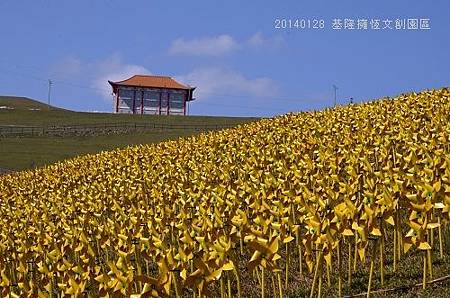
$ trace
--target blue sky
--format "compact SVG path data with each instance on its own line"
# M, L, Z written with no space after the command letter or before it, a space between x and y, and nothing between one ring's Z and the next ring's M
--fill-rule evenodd
M135 74L152 74L173 76L182 82L198 87L197 98L190 106L190 113L203 115L268 116L289 112L322 108L333 104L333 84L338 86L338 103L346 104L351 96L357 101L396 95L403 92L450 86L450 38L449 1L381 0L300 1L296 0L273 1L237 0L156 1L80 0L76 1L24 0L0 0L0 94L25 96L47 101L48 78L54 81L51 99L53 105L81 111L112 111L112 100L107 79L120 80ZM397 19L429 19L430 29L371 29L370 22L393 27ZM334 19L347 20L347 28L354 20L369 21L368 29L332 29ZM324 20L324 29L301 29L297 19L314 24L314 20ZM274 27L276 19L290 19L292 28L278 29Z

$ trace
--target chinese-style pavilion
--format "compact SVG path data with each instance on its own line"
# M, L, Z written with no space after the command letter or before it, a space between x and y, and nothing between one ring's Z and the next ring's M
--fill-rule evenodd
M193 92L196 88L181 84L170 77L163 76L135 75L125 80L116 82L108 81L112 88L115 113L144 114L175 115L186 115L186 103L193 100Z

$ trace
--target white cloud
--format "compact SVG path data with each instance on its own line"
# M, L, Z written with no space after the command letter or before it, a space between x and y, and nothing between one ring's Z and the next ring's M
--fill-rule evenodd
M104 59L90 62L85 62L77 58L69 57L63 60L54 67L52 73L57 80L83 81L83 84L74 84L77 85L87 85L91 88L106 101L111 101L111 87L108 83L108 80L115 81L123 80L137 74L152 74L149 70L143 66L123 62L121 56L117 54L114 54Z
M284 42L282 37L278 36L272 37L266 37L261 32L257 32L247 39L240 42L231 36L224 34L212 37L206 37L188 40L183 38L179 38L173 41L169 49L169 53L173 55L209 56L222 56L231 52L248 48L275 48L281 46Z
M81 60L75 57L71 56L65 58L51 68L51 72L52 76L62 79L71 78L80 74L82 71L83 66Z
M180 81L197 87L196 96L200 99L217 96L247 96L260 98L277 96L279 93L279 89L275 81L267 77L249 78L246 77L240 73L231 70L220 68L205 68L201 69L197 69L187 74L175 77Z
M101 61L97 62L91 65L96 68L97 76L92 83L92 87L96 88L96 90L103 98L107 100L111 100L111 88L109 84L108 85L108 80L113 81L118 81L126 79L136 74L147 75L152 74L149 70L143 66L139 65L129 64L124 63L119 55L114 55Z
M238 49L238 45L236 41L229 35L224 34L219 36L200 38L199 39L185 40L184 38L180 38L173 41L169 50L169 53L175 55L181 54L182 55L189 55L200 56L204 55L211 56L220 56L231 52Z
M258 47L264 45L265 41L263 36L261 32L258 32L251 36L248 40L248 44L252 46Z
M253 48L274 48L278 47L282 45L284 41L282 37L280 36L271 37L266 37L260 32L258 32L253 35L247 40L247 45Z

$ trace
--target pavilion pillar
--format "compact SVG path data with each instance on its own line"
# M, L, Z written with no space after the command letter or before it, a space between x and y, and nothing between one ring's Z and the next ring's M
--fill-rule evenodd
M159 95L159 101L158 114L161 115L161 111L162 103L161 105L162 101L162 90L160 90Z
M166 114L169 115L170 113L170 91L168 91L167 94L167 107Z
M136 89L134 89L133 98L132 110L132 114L135 114L135 105L136 93Z
M144 90L142 90L141 93L141 115L145 114L144 113Z
M120 94L120 88L117 88L116 99L116 108L115 106L116 113L119 113L119 101L120 97L119 92Z
M186 103L188 99L188 97L189 91L187 90L184 97L183 106L183 115L186 115Z

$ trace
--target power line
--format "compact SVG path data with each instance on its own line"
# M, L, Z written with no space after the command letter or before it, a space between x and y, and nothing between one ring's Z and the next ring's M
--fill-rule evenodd
M249 98L253 96L249 95L231 94L230 94L208 93L206 94L211 97L218 97L237 98ZM286 98L273 96L267 97L269 96L262 96L259 98L266 99L270 99L278 101L282 101L294 103L301 103L300 99L298 98ZM203 96L203 97L207 97L208 96Z
M93 90L100 91L104 92L106 89L99 88L86 85L76 84L64 81L58 80L54 80L54 82L65 85L72 87L84 89L88 89Z
M39 81L48 82L49 79L34 75L28 73L20 72L6 68L2 66L0 68L3 72L7 72L12 74L21 76L25 77ZM56 83L65 85L69 86L83 89L87 89L101 91L105 91L105 89L93 87L88 85L76 84L69 82L61 80L52 80L52 84Z
M231 108L247 108L261 110L267 110L267 108L254 106L248 105L240 105L228 104L224 104L212 102L197 102L196 105L203 104L203 105L214 106L224 107Z
M334 107L336 107L337 101L337 92L338 88L337 86L333 84L332 87L333 85L334 93Z
M53 83L52 80L49 79L48 82L48 105L50 109L50 105L51 91L51 87Z
M48 80L34 75L28 74L23 73L15 71L12 71L3 67L1 67L2 72L7 72L12 74L29 78L34 80L41 81L46 81Z

